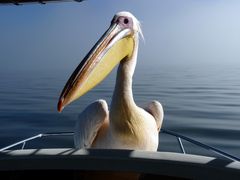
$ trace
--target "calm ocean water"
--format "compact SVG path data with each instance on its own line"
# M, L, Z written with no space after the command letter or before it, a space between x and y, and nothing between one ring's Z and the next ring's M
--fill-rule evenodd
M163 105L165 112L164 124L163 127L191 137L213 146L220 148L235 155L240 156L240 66L198 66L194 66L168 66L151 68L147 67L137 67L134 79L134 97L136 102L140 105L155 99L160 101ZM90 92L68 107L61 114L57 112L56 107L58 98L61 91L72 70L65 71L5 72L0 73L0 143L0 148L21 139L43 132L72 131L78 115L88 104L97 99L104 98L110 104L111 97L114 86L116 70L102 83ZM45 147L67 147L72 146L72 142L71 138L64 138L52 139L38 140L34 145ZM177 145L175 139L161 135L160 150L177 149ZM193 147L188 148L187 153L197 149ZM184 142L187 147L189 145Z

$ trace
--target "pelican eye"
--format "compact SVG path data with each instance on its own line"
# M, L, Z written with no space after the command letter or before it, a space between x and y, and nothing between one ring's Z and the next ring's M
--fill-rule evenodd
M129 21L126 17L124 20L124 24L128 24Z

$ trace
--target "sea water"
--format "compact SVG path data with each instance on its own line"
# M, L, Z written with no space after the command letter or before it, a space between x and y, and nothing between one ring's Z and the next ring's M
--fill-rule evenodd
M152 100L157 100L161 102L163 106L165 114L163 124L163 128L171 130L190 137L238 156L240 156L240 70L238 66L213 65L197 66L179 66L170 65L158 67L137 67L134 77L133 86L134 99L139 106L143 106L148 102ZM95 88L75 102L64 109L62 113L57 113L57 102L62 89L71 73L73 69L66 70L49 70L9 72L0 72L0 148L7 145L36 134L46 132L54 132L73 131L75 122L78 118L78 114L89 104L98 99L105 99L110 104L115 82L116 73L116 69L112 72L108 78ZM42 139L32 143L39 147L73 147L72 137L61 137L56 139ZM179 151L178 145L176 140L165 135L160 135L160 141L159 150L163 151L167 150ZM195 149L186 142L183 143L188 147L187 152L191 153Z

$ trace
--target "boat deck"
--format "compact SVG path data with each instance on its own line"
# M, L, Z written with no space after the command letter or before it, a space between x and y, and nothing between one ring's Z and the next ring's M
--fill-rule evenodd
M224 159L220 159L213 157L167 152L149 152L143 151L121 150L86 149L76 150L78 149L65 148L67 149L38 149L16 150L8 150L0 153L0 178L1 180L3 175L5 179L13 179L16 177L28 179L49 176L49 171L52 176L57 177L66 176L75 178L77 173L79 177L83 175L89 174L93 175L97 173L96 177L100 178L104 174L105 179L107 174L117 173L126 174L128 178L135 174L140 175L142 179L165 177L164 179L168 178L187 179L239 179L240 175L240 162Z

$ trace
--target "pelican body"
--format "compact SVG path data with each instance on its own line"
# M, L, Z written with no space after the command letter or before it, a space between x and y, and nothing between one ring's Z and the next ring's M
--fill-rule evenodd
M134 101L132 89L132 80L137 60L139 40L139 34L142 35L139 21L129 12L118 12L113 18L109 28L98 41L82 61L70 77L63 90L59 99L58 106L58 111L61 112L65 106L69 104L83 95L100 83L112 70L115 66L119 64L114 92L111 100L110 110L108 110L108 106L105 100L99 100L92 103L80 114L75 126L74 141L76 148L96 148L119 149L124 149L145 150L156 151L158 147L158 134L162 124L163 118L163 109L161 105L158 101L152 101L144 108L138 107Z

